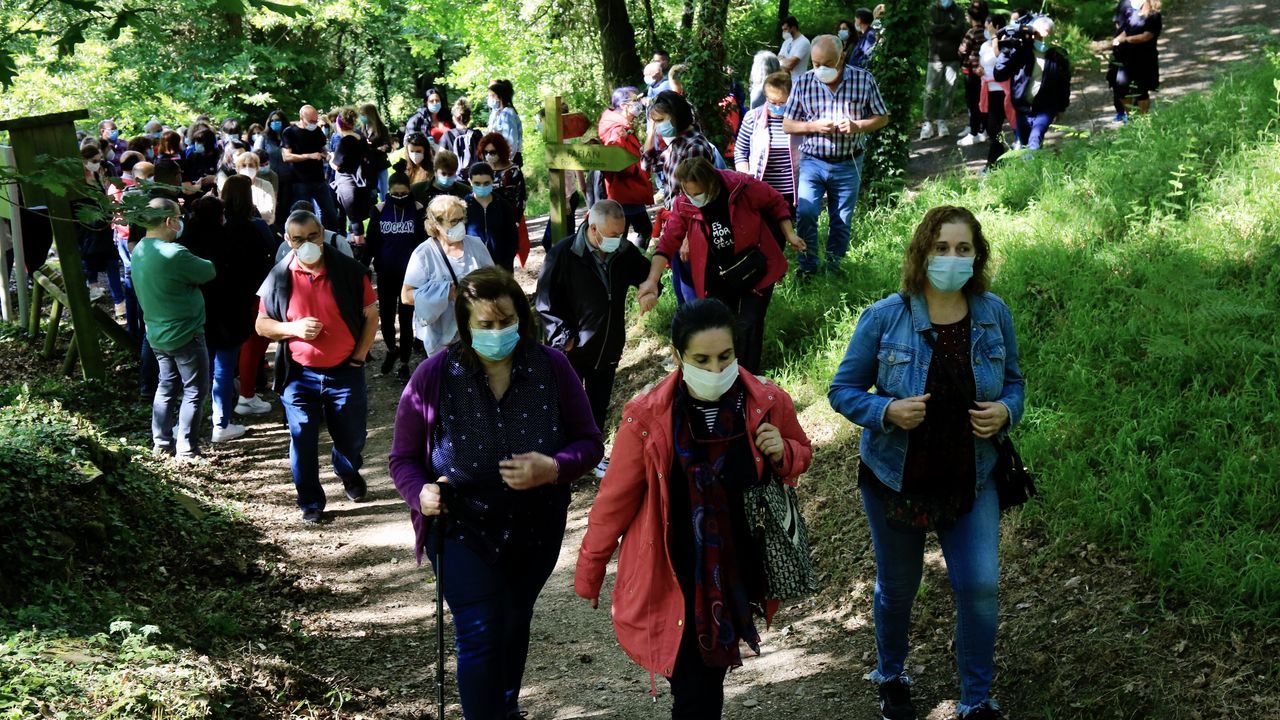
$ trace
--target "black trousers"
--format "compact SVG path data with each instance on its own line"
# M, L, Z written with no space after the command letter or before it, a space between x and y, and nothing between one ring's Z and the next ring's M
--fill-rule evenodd
M695 625L692 613L686 613L685 628L673 673L668 679L672 694L672 720L718 720L722 714L724 694L723 685L727 668L710 668L704 664L698 648Z
M598 428L604 433L608 417L608 408L616 375L619 359L609 361L605 359L598 368L591 362L572 363L575 371L583 383L585 392L588 398L593 418Z
M976 135L982 132L987 124L987 119L980 110L980 97L983 80L982 72L965 75L965 94L969 120L969 127L971 134Z
M403 283L403 276L390 277L380 274L378 278L377 292L381 330L389 356L397 354L402 363L408 363L414 345L413 328L414 306L401 303L400 294ZM399 323L399 332L397 333L397 319Z
M726 303L735 314L738 320L738 331L736 341L737 359L741 367L753 373L761 373L761 368L765 319L774 288L771 286L758 293L749 291L740 296L715 295L721 300Z
M1006 120L1005 113L1005 93L1001 90L988 90L987 130L989 141L989 149L987 161L987 168L994 167L999 158L1005 153L1006 149L1002 142L1002 129ZM1014 118L1008 118L1011 124Z

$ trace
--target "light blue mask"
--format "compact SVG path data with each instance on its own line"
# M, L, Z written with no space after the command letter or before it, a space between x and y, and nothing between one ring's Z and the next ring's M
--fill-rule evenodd
M474 195L478 198L482 198L489 197L493 191L493 185L488 185L486 186L473 186L472 189Z
M940 6L945 9L950 7L954 4L954 0L939 0Z
M599 249L606 254L610 254L615 252L620 248L622 239L621 236L611 237L601 235Z
M1034 47L1036 52L1043 53L1047 51L1048 46L1047 42L1042 40L1038 40L1034 42Z
M701 208L708 204L709 201L706 193L699 194L686 194L691 204L698 208Z
M990 40L994 37L992 32L988 30L984 30L984 37L986 40Z
M842 29L838 31L838 36L842 42L847 43L849 39L850 35L850 31L846 29Z
M442 175L438 174L436 179L439 186L443 188L449 188L454 184L455 178L450 175Z
M772 103L767 103L768 108L768 112L775 116L779 116L784 115L785 105L779 105Z
M428 110L432 113L439 113L443 105L439 102L432 102L427 105Z
M278 133L283 129L283 122L279 120L269 122L269 126L272 131Z
M673 138L676 134L676 130L673 124L670 120L665 120L655 124L655 131L659 135L665 138Z
M471 345L473 350L482 357L492 361L500 361L508 357L513 351L520 340L519 329L519 321L510 326L494 330L471 328Z
M499 100L490 98L487 102L487 104L490 110L495 112L501 109L501 104Z
M368 117L364 115L359 115L359 123L363 126L368 126Z
M935 256L929 259L927 273L930 284L936 289L942 292L953 292L961 290L973 275L974 257L946 256Z

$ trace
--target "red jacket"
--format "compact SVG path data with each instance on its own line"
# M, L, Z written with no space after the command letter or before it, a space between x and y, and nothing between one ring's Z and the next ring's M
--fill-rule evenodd
M607 198L614 200L624 205L651 205L654 200L653 186L648 173L637 163L624 170L616 172L604 172L603 175ZM638 158L642 155L641 144L624 112L607 109L601 115L597 130L600 141L605 145L624 148Z
M672 407L676 383L683 382L679 370L628 403L616 437L610 464L591 509L576 568L575 593L586 599L598 598L607 566L622 537L616 580L612 597L612 616L619 643L630 659L652 673L671 676L684 629L685 605L667 547L670 505L666 477L673 463ZM740 377L748 392L745 405L749 435L753 438L759 425L766 420L778 428L784 438L784 460L773 468L775 475L790 485L808 468L812 455L811 443L800 425L791 398L773 383L740 369ZM759 468L766 460L752 444L752 451Z
M778 239L774 237L767 220L780 221L791 220L790 206L777 190L747 174L725 170L719 171L730 199L729 212L734 235L735 253L739 254L752 247L759 247L767 261L766 273L753 289L759 291L771 286L787 274L788 264ZM656 253L669 258L675 257L687 233L689 241L692 281L698 298L706 297L705 278L709 247L701 211L682 192L676 198L669 217L663 229Z

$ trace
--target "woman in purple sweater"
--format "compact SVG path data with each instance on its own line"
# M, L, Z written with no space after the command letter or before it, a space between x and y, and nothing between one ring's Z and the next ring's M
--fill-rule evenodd
M571 483L595 467L603 455L602 435L594 423L586 394L564 354L540 344L531 306L512 275L499 267L477 269L458 281L455 310L460 339L417 366L398 405L390 464L392 480L410 508L419 563L425 553L435 568L442 552L449 570L443 592L454 619L458 686L464 717L488 720L522 717L518 701L527 653L533 605L556 564L564 532ZM431 526L447 520L442 543Z

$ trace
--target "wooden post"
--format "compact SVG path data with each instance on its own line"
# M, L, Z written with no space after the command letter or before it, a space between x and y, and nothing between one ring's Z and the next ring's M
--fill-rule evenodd
M44 205L48 207L56 250L59 258L71 315L74 346L78 352L84 377L93 380L105 379L105 364L99 342L99 332L91 312L91 304L82 268L69 196L56 194L32 183L22 183L24 206ZM19 173L28 174L35 172L46 159L79 158L75 143L74 121L89 117L87 111L79 110L42 116L0 121L0 130L8 130Z
M55 349L59 331L62 312L62 305L57 298L54 298L51 304L48 326L44 343L42 356L47 359L52 357Z
M569 211L565 199L565 175L563 169L549 165L550 210L551 238L554 244L569 234ZM561 145L563 138L561 106L562 100L560 95L548 96L545 101L544 134L544 143L549 153L553 147Z
M29 339L33 340L38 336L40 323L40 310L43 299L44 288L37 283L31 288L31 295L27 319L27 334Z

